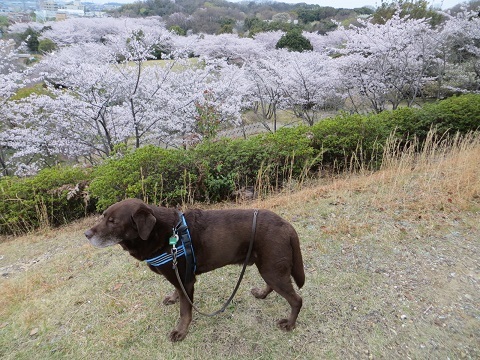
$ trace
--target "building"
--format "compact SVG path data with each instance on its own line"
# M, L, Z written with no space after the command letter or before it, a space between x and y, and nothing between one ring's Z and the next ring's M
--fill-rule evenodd
M44 22L50 20L65 20L66 18L77 17L85 17L85 6L78 0L62 5L60 5L57 1L53 0L39 0L39 5L40 9L35 12L37 21L40 22Z
M55 12L59 9L59 5L56 1L52 0L45 0L40 2L40 10L43 10L49 12Z
M81 17L85 16L85 7L80 1L76 0L71 3L65 4L65 5L58 8L57 12L61 14L66 14L68 18L69 17Z

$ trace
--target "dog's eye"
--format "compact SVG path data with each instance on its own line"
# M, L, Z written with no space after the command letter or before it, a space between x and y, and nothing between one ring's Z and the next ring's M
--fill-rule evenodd
M107 221L110 223L115 223L115 221L113 217L109 217Z

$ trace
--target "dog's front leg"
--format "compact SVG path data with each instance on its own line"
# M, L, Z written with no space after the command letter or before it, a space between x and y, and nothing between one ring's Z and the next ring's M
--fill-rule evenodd
M180 318L178 323L176 327L170 334L170 340L173 342L181 341L187 336L188 328L192 320L192 307L190 303L185 296L181 289L177 289L180 301ZM189 285L185 286L187 293L192 301L193 301L194 286L193 282Z

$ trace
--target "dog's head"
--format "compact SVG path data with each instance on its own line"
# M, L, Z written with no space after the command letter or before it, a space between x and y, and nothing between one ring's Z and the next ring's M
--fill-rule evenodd
M146 240L150 237L150 235L156 224L156 219L150 207L140 200L136 199L127 199L110 206L103 214L102 220L96 225L85 232L85 235L92 245L100 248L110 246L121 243L123 241L129 241L137 239Z

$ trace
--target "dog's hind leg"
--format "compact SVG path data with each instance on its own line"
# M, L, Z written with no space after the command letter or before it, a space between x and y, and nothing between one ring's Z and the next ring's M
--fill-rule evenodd
M163 304L166 305L170 305L174 304L179 301L179 294L177 290L175 289L172 294L166 296L164 300L163 299Z
M299 313L302 306L302 299L295 291L291 282L290 275L282 275L276 274L272 275L269 273L261 273L262 276L267 283L267 287L272 289L287 300L291 307L291 311L289 317L278 321L277 324L282 330L289 331L295 328L295 324Z
M291 307L291 312L288 318L279 320L276 324L283 330L289 331L296 327L295 326L296 320L302 306L302 299L295 291L289 279L289 280L278 285L278 283L272 286L275 291L282 296L287 300Z

